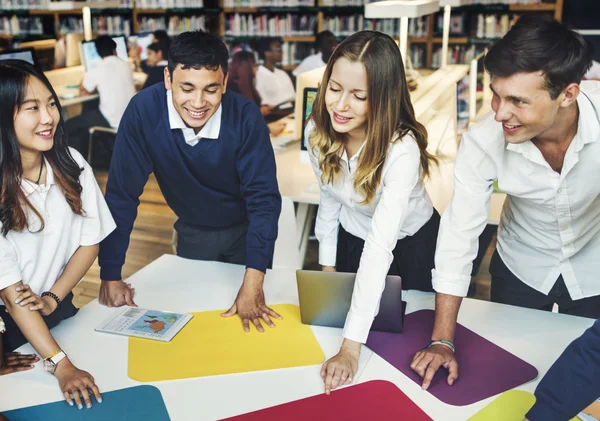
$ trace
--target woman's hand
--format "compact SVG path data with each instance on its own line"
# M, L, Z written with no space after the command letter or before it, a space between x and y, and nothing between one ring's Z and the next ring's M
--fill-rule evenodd
M38 356L34 354L22 354L18 352L10 352L0 356L0 375L10 374L15 372L31 370L34 366L39 360Z
M41 297L34 293L28 285L23 285L15 290L20 293L15 300L15 304L18 304L23 307L27 306L32 311L39 311L44 316L50 315L57 307L57 302L49 296Z
M347 384L351 384L358 369L358 361L360 354L360 350L361 344L351 341L345 340L337 355L333 357L324 363L321 370L321 376L325 384L325 392L328 396L334 388ZM345 345L350 342L353 345Z
M54 375L58 379L60 388L64 395L65 399L69 405L73 406L73 399L79 409L83 409L82 398L87 409L92 407L91 397L89 391L93 393L98 403L102 403L102 398L98 388L93 377L87 372L79 369L72 364L68 358L64 358L57 365Z

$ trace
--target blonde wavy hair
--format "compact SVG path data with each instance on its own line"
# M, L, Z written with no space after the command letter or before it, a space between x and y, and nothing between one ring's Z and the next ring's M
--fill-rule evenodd
M368 108L366 138L366 144L360 155L354 181L354 189L365 198L362 204L368 204L373 200L381 180L383 165L391 144L410 133L418 144L423 177L429 176L431 164L437 160L427 152L427 132L424 126L416 120L407 85L404 67L398 47L391 37L382 33L373 31L360 31L348 37L337 47L329 60L308 121L313 120L315 127L309 138L310 147L319 152L319 167L322 172L322 182L333 184L342 171L341 158L344 146L344 134L337 133L333 128L326 104L325 98L333 68L337 60L343 57L352 62L360 62L364 65L367 76L367 104Z

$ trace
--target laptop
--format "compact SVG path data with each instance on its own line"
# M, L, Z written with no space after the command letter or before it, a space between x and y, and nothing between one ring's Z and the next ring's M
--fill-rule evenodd
M345 323L347 314L350 309L356 274L350 273L297 270L296 274L302 323L306 324L330 327L343 328ZM378 314L374 320L371 330L376 331L402 333L404 310L402 299L402 284L400 276L387 276Z

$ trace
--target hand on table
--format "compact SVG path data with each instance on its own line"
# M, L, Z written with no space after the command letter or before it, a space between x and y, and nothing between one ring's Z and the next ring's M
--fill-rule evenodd
M276 121L268 124L269 131L272 136L277 136L282 133L285 129L288 123L280 121Z
M119 307L125 305L137 307L133 300L135 289L130 286L132 285L121 281L102 281L99 293L99 302L108 307Z
M450 348L444 345L438 344L417 352L411 364L411 369L423 378L422 390L427 390L435 374L442 366L448 370L449 374L447 378L447 383L451 386L458 377L458 369L459 367L454 354Z
M261 324L261 320L273 329L275 326L270 318L283 319L280 315L268 307L266 305L262 286L264 277L263 273L251 268L247 269L245 279L231 308L221 316L225 317L230 317L236 314L242 319L244 331L250 332L249 322L251 321L259 332L265 332Z
M329 395L333 389L346 384L351 384L358 369L358 362L360 354L360 344L356 343L351 346L342 345L338 354L333 357L324 363L320 373L325 385L325 394Z
M57 308L58 304L54 299L48 296L40 297L32 291L29 285L23 285L15 290L20 293L15 300L15 304L18 304L22 307L26 307L33 311L39 311L42 316L48 316ZM7 307L5 312L9 312Z
M18 352L10 352L5 354L0 359L0 375L4 375L9 374L16 372L31 370L34 366L39 360L38 356L34 354L22 354Z
M74 400L78 409L83 409L83 403L88 409L92 407L90 392L94 395L98 403L102 403L102 398L98 388L93 377L87 372L79 369L72 364L67 357L58 363L54 376L58 379L60 388L67 402L72 406Z

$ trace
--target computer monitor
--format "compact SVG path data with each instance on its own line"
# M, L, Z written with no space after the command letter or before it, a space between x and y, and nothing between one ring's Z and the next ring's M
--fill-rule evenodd
M98 53L96 49L94 41L86 41L81 43L81 60L84 66L86 72L97 65L101 60L101 58ZM125 61L128 61L127 45L125 36L116 36L112 38L117 45L116 51L118 56Z
M306 122L312 110L312 107L318 91L318 88L306 87L308 88L304 88L302 104L302 125L301 150L307 150L307 146L305 136L305 132Z
M154 38L152 33L138 33L140 34L133 35L128 38L129 48L136 48L140 56L141 60L146 60L148 56L147 53L147 48L152 42Z
M0 61L5 60L13 59L26 61L35 66L37 65L33 48L22 48L18 49L7 50L0 53Z
M311 108L307 111L305 105L312 107L312 101L314 101L313 93L317 90L321 82L325 68L324 66L307 72L301 73L296 80L296 92L295 111L294 115L296 126L295 128L296 138L303 140L300 142L302 150L306 150L304 143L304 125ZM305 102L305 88L312 88L312 91L307 91L307 101Z

